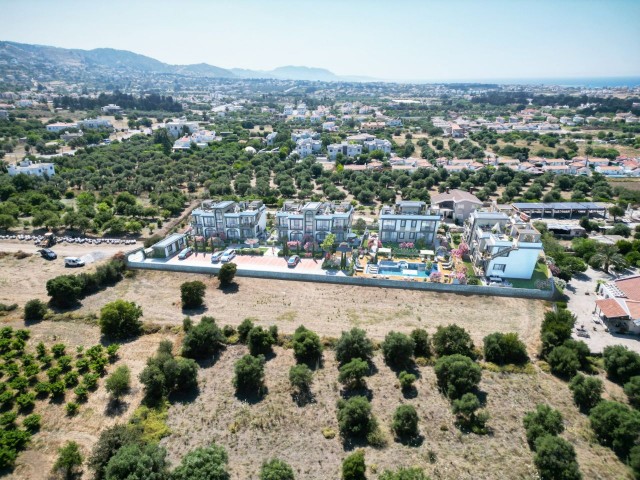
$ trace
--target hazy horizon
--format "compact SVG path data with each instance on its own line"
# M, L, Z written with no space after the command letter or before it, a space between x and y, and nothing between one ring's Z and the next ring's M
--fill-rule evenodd
M111 48L131 51L171 64L207 63L218 67L266 70L289 65L323 68L342 76L363 76L390 81L481 82L517 80L640 77L640 3L632 0L612 0L605 2L590 0L524 0L517 2L501 0L443 2L408 0L391 4L377 0L342 2L331 0L318 4L303 0L186 1L177 6L165 0L128 2L118 0L92 5L76 0L25 0L18 3L4 2L3 40L78 49Z

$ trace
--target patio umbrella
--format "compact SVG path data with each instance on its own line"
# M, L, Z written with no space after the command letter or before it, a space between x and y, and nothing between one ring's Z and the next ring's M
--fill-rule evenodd
M345 242L343 242L339 244L339 245L336 249L337 252L340 252L344 254L352 252L353 248Z
M253 238L245 240L245 243L249 245L252 249L257 243L258 245L259 241L257 238Z

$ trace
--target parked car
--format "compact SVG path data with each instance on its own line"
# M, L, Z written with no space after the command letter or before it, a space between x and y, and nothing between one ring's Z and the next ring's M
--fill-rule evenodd
M212 254L211 258L211 262L212 264L219 263L224 252L220 251Z
M179 253L178 258L181 260L183 260L187 258L191 255L193 254L193 248L191 247L186 247Z
M75 257L67 257L64 259L65 265L65 267L81 267L85 265L85 263L81 258Z
M228 249L223 252L223 253L220 259L221 263L226 263L232 260L236 255L236 251L233 249Z
M297 255L293 255L288 259L287 264L287 266L291 268L294 268L299 262L300 264L301 258Z
M53 250L46 248L44 249L38 250L42 257L48 260L53 260L57 258L57 255Z

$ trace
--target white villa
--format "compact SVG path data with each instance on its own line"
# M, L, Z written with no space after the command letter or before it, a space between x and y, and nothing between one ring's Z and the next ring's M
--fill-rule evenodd
M87 129L112 129L113 127L110 121L106 119L98 118L93 119L85 119L78 122L78 126Z
M79 124L75 123L55 122L57 123L53 123L46 125L46 127L47 131L52 132L58 132L73 129L77 129Z
M379 224L380 240L383 242L414 242L417 240L423 240L429 245L433 244L441 219L440 213L427 207L426 203L421 201L400 201L394 206L383 206L380 211L379 216Z
M190 134L195 133L200 129L198 122L190 122L183 119L179 119L164 123L164 127L167 130L168 134L174 137L181 137L185 128Z
M523 221L517 216L510 217L504 213L498 212L473 211L464 226L465 239L469 246L471 260L476 267L482 270L487 277L495 277L517 279L531 279L538 259L543 250L540 233L529 223Z
M352 158L358 155L362 154L363 147L361 144L353 143L346 143L345 142L338 144L332 144L328 145L327 149L328 153L328 157L332 160L336 160L338 153L342 153L346 157Z
M277 135L277 132L271 132L264 138L268 146L274 145Z
M365 141L363 145L367 148L369 152L376 151L374 150L379 150L386 154L390 154L391 152L392 145L390 141L386 139L376 139L369 141Z
M239 240L258 238L263 236L266 228L266 207L262 201L241 202L227 201L216 202L209 200L202 202L201 206L193 211L191 224L196 234L203 236L207 239L214 237Z
M8 164L8 172L11 177L19 174L23 174L35 176L51 176L55 175L55 168L53 163L34 163L29 160L24 160L17 164Z
M309 138L305 138L297 141L294 151L299 154L302 159L306 157L320 152L322 147L322 143L320 140L316 140Z
M640 275L630 276L631 277L622 278L598 285L598 293L602 298L595 301L595 314L605 321L609 322L609 328L624 333L629 333L640 334Z
M322 242L329 233L334 233L337 242L345 241L350 232L353 215L353 208L349 202L338 203L324 202L310 202L303 204L292 201L286 201L281 210L276 213L276 222L279 238L291 241L303 241L307 239Z

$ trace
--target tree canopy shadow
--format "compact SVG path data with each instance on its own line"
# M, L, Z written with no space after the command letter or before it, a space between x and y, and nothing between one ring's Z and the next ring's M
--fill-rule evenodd
M260 391L254 392L236 391L235 395L238 400L245 402L251 405L254 405L260 402L265 398L268 393L268 387L263 386Z
M364 396L367 400L371 401L373 398L373 391L366 385L363 386L358 388L344 388L340 390L340 396L345 400L349 399L356 396Z
M200 306L193 308L187 308L183 307L182 310L182 314L187 316L198 315L202 314L208 311L208 307L204 304Z
M420 432L417 436L409 438L402 438L397 436L394 438L395 442L399 443L405 446L412 447L421 447L424 442L425 438Z
M196 400L200 393L200 389L197 385L195 387L185 391L173 392L169 395L169 399L170 403L174 403L187 404L192 403Z
M112 398L106 403L104 414L108 417L116 417L124 414L128 409L131 404L120 399Z
M238 292L239 290L239 286L236 282L232 282L228 284L222 284L221 282L218 288L225 294L234 294Z

